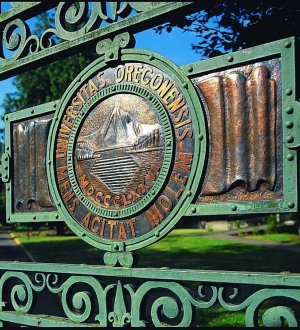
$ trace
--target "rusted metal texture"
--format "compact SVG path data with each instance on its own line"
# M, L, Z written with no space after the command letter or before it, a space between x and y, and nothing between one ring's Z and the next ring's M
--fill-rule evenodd
M199 201L205 201L239 199L272 199L281 197L282 189L282 178L280 174L282 167L282 160L281 112L281 89L280 60L275 59L257 63L206 75L193 80L198 87L207 110L210 135L209 165L204 185L199 197Z
M13 124L13 170L14 174L13 189L13 195L14 197L13 206L14 213L28 211L53 211L54 207L50 197L46 171L46 152L48 136L53 114L49 114L40 117L19 122Z

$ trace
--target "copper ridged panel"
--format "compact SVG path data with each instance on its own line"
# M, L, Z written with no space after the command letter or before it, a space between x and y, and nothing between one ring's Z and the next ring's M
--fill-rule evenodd
M13 124L13 145L14 187L13 200L14 212L53 211L54 207L50 197L46 171L46 152L48 136L51 122L52 115L48 115L32 120L27 120Z
M279 84L278 65L269 66L263 63L253 66L246 66L239 69L225 71L196 79L195 82L200 91L209 116L208 120L210 136L210 147L208 169L200 195L203 201L210 201L209 196L223 196L225 201L227 194L229 199L234 197L234 193L244 194L240 199L247 199L247 194L252 199L262 198L264 193L267 198L278 197L280 183L277 180L278 155L277 153L276 134L279 91L275 89ZM276 197L274 190L277 182ZM259 192L255 198L254 192ZM272 72L275 66L276 72Z

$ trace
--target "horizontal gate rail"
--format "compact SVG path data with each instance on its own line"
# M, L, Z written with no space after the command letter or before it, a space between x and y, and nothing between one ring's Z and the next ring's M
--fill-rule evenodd
M122 326L126 324L133 326L145 326L178 325L182 326L201 325L201 317L196 317L207 310L221 307L228 312L245 312L245 326L278 326L286 324L290 326L299 326L300 288L300 274L284 273L274 274L208 270L202 271L197 270L140 268L135 269L85 265L32 263L15 263L0 262L0 290L1 304L0 319L5 326L5 322L36 326ZM57 308L53 311L48 307L42 312L42 300L50 301L55 296ZM192 323L195 316L197 324ZM55 310L59 307L60 311Z

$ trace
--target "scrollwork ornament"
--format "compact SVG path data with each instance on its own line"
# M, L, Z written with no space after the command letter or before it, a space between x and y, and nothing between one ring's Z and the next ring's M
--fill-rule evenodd
M263 314L262 319L263 325L266 327L283 327L284 325L284 321L286 321L288 326L291 327L298 327L299 325L296 318L294 311L290 308L285 306L277 306L269 309Z
M15 19L6 25L4 30L2 39L3 41L3 47L10 51L15 52L12 56L10 60L15 60L25 53L26 49L26 46L30 44L34 38L28 39L30 35L30 30L27 24L20 19ZM15 31L19 29L19 33ZM5 59L0 59L3 61Z
M4 306L3 300L4 286L7 281L13 279L17 280L19 283L15 284L12 288L10 292L10 300L13 307L15 311L25 313L29 312L32 306L33 300L33 291L42 291L45 286L45 276L41 274L35 274L35 280L37 283L37 285L32 282L28 275L21 272L7 272L2 275L0 282L0 296L1 306Z
M98 303L99 310L95 320L99 322L101 326L107 326L107 309L106 300L107 292L115 286L113 285L108 285L104 290L101 285L96 279L92 277L88 277L72 276L63 283L59 289L61 290L62 294L61 298L63 309L65 313L69 319L75 322L84 322L90 317L92 309L92 296L95 295ZM71 287L76 291L76 286L79 284L85 284L91 291L82 291L75 292L73 296L68 299L71 291ZM71 305L70 307L68 301L71 301Z
M46 49L52 47L52 46L54 43L52 39L51 38L52 36L56 36L57 30L53 29L54 28L49 28L44 32L40 38L40 45L41 49Z
M246 299L248 303L248 307L245 313L245 325L251 327L259 325L258 315L258 311L264 302L270 299L279 298L288 298L295 301L300 302L300 295L299 290L295 289L262 289ZM292 325L298 323L296 319L295 315L293 311L290 307L286 306L275 306L270 308L263 314L262 321L265 326L270 326L274 327L279 325L278 324L282 325L283 320L286 320L289 326L294 326Z
M108 17L102 14L101 6L101 2L93 2L92 9L89 17L88 12L88 2L60 2L57 8L55 17L56 35L60 38L64 40L71 40L82 36L86 33L92 30L95 25L101 24L101 20L105 19ZM69 30L64 25L69 24ZM88 21L84 24L85 19Z
M151 290L166 290L170 292L170 295L157 298L153 303L151 307L151 318L155 327L159 327L163 326L161 319L160 310L165 317L173 320L177 319L181 311L182 311L181 321L175 327L187 327L191 324L192 318L192 311L191 296L185 288L179 284L174 282L156 282L150 281L143 284L134 293L131 287L126 287L131 295L132 301L131 326L145 326L146 323L140 319L140 309L144 299ZM177 307L180 302L181 308Z

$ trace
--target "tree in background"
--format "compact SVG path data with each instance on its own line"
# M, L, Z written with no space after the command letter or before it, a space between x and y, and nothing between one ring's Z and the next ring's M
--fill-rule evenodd
M296 0L252 0L222 1L218 0L210 1L204 0L199 3L200 11L184 18L179 20L177 16L172 22L164 24L154 29L159 33L163 31L171 32L173 27L178 27L187 32L195 33L197 43L192 45L192 49L201 54L204 58L213 57L221 54L251 47L257 45L292 36L296 36L299 41L300 37L300 2Z

